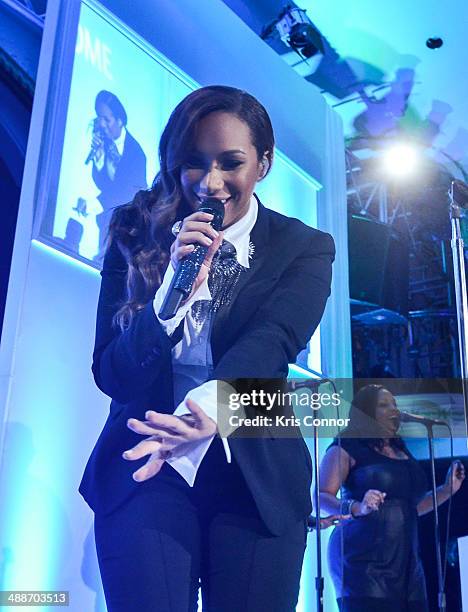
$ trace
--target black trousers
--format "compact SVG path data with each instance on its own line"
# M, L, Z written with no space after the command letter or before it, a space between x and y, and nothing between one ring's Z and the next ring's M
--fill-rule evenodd
M220 439L215 438L198 472L194 487L189 487L181 476L167 464L156 477L144 483L126 503L109 516L95 518L95 532L97 552L108 612L196 612L199 585L202 591L203 610L207 612L260 612L290 612L296 609L301 571L306 542L306 520L294 524L288 533L278 537L266 530L242 475L236 463L227 464Z

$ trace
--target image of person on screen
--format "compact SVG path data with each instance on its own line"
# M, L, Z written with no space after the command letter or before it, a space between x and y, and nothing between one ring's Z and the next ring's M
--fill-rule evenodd
M110 414L87 465L80 491L95 513L95 535L100 570L109 612L196 612L200 583L205 610L229 612L288 612L296 609L311 503L311 458L301 435L284 438L263 429L258 435L221 435L216 389L227 380L241 381L244 390L258 381L286 382L289 363L294 362L320 322L330 291L334 244L331 236L265 207L254 193L256 184L268 174L273 162L274 136L270 119L263 105L246 91L224 86L208 86L190 93L173 111L159 143L160 170L150 191L140 191L132 202L113 211L98 308L93 370L97 386L112 399ZM206 254L191 291L172 317L160 318L161 307L178 264L199 245L206 247ZM199 209L208 203L225 214L217 230L211 225L213 215Z
M90 155L87 161L93 162L92 173L93 179L100 192L98 198L103 208L103 212L97 215L96 220L99 230L99 253L98 258L102 257L103 250L109 223L113 208L117 206L131 201L138 190L147 188L146 171L146 157L141 146L127 129L127 114L123 105L116 95L103 89L97 95L95 101L95 117Z

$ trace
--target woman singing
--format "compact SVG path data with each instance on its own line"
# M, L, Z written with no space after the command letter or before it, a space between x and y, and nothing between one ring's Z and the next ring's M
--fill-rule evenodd
M271 435L221 438L217 432L216 381L231 379L282 379L319 324L330 290L334 244L330 236L264 207L254 193L256 183L268 174L273 160L274 138L270 120L263 106L248 93L230 87L209 86L190 93L174 110L159 142L160 170L151 190L139 192L132 203L116 209L112 220L99 300L93 370L97 386L112 399L110 414L89 461L80 490L95 512L95 534L100 569L109 612L187 612L197 610L198 587L201 583L204 610L229 612L250 611L288 612L295 609L306 539L306 520L310 512L310 459L303 438L278 439ZM199 244L209 248L190 295L168 321L158 316L175 268ZM198 210L208 196L225 205L222 231L214 231L211 215Z
M360 390L354 398L350 412L350 424L327 450L320 468L320 499L324 512L345 515L345 519L333 532L329 541L329 564L341 612L423 612L428 610L426 598L424 573L418 551L417 517L433 509L432 491L428 492L425 474L397 433L400 422L395 397L381 385L368 385ZM459 490L465 476L463 464L456 460L449 470L445 483L437 489L438 506ZM342 486L342 500L335 497Z

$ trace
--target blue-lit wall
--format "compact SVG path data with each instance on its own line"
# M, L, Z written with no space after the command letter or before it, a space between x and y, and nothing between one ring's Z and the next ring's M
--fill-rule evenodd
M48 180L52 184L60 159L43 158L54 135L49 102L60 83L54 80L50 89L48 79L69 74L73 48L60 52L54 45L76 27L78 0L65 3L50 2L31 130L6 313L6 335L0 351L0 396L4 398L0 492L0 589L69 589L72 611L104 610L91 534L92 515L76 491L83 467L107 414L109 400L94 387L90 369L99 276L95 270L33 240L34 207L43 201ZM337 237L339 256L335 269L335 288L327 312L347 312L346 240L342 238L345 225L345 203L342 130L322 98L251 32L227 7L217 0L194 3L190 0L162 1L139 0L137 13L132 2L107 0L106 6L199 84L222 83L243 87L259 97L271 112L280 151L276 173L260 188L266 204L332 232ZM350 353L349 331L339 318L331 335L328 326L322 326L321 352L316 345L316 358L323 357L331 375L347 376L346 365L333 369L334 363L347 364ZM310 547L303 574L300 610L314 610L314 566ZM332 587L326 579L326 610L334 610ZM341 361L333 359L337 336ZM66 114L66 107L57 111L58 120Z
M16 343L4 443L0 497L2 501L0 535L2 558L1 589L69 589L73 591L71 610L91 610L92 593L82 586L78 591L76 585L94 578L94 551L85 547L85 538L91 525L89 515L76 490L90 445L90 431L96 432L103 424L106 414L107 399L96 389L90 375L90 364L99 276L96 271L35 242L31 244L19 330Z

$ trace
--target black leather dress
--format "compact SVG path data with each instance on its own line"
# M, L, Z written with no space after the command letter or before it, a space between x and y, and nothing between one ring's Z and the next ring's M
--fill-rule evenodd
M341 612L374 611L382 612L424 612L428 609L426 599L425 579L418 549L417 504L428 490L424 472L412 455L406 460L392 459L369 447L365 440L342 438L341 445L356 462L343 486L343 498L361 501L366 491L370 489L377 489L387 494L385 501L379 510L363 517L346 521L334 529L329 541L328 556L329 566ZM332 445L339 444L336 439Z

